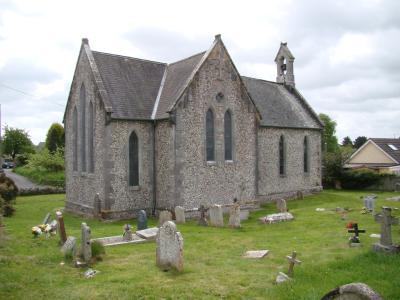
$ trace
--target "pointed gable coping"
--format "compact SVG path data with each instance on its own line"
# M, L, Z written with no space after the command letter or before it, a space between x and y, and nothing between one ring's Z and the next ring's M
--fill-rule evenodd
M90 67L95 80L95 84L96 84L101 98L103 102L106 112L112 112L112 107L110 103L109 98L106 91L99 72L89 45L88 39L83 37L78 59L76 65L74 74L68 98L66 107L63 118L63 123L65 123L66 115L72 95L72 85L75 80L79 63L80 62L82 53L84 52L89 62Z
M209 49L205 53L189 77L184 85L181 89L173 103L167 112L170 113L175 107L179 100L182 96L187 88L189 87L193 80L195 76L203 65L209 56L212 51L219 42L222 46L233 66L235 71L239 76L240 83L244 89L247 96L250 100L252 104L256 111L258 118L262 119L261 114L246 87L230 55L221 39L221 35L217 34L213 43Z
M279 57L282 55L290 59L292 59L294 60L295 58L287 46L287 42L281 42L281 44L274 61L277 62Z

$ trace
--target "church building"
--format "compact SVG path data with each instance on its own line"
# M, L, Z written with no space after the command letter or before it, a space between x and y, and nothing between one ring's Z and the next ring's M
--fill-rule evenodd
M170 64L100 52L90 50L88 39L83 39L64 116L65 131L66 193L66 210L89 216L100 211L103 218L116 219L135 217L141 208L151 214L161 209L171 209L179 205L189 209L204 205L232 203L234 198L245 201L256 200L263 202L279 198L294 197L298 192L307 193L321 191L321 134L323 125L317 115L295 87L294 58L286 43L282 43L275 58L277 69L276 82L242 76L236 68L221 38L218 34L208 50Z

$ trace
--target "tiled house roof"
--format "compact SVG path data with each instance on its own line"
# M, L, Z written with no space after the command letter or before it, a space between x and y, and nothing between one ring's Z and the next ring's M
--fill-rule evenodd
M377 146L392 158L399 164L400 164L400 140L399 138L395 139L387 138L370 138L370 140L374 142Z

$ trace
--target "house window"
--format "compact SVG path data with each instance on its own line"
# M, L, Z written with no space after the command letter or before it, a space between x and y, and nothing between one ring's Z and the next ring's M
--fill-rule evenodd
M303 146L303 158L304 172L307 173L309 172L309 152L308 137L306 136L304 137Z
M81 168L82 172L86 172L86 95L85 88L84 84L82 84L80 92L80 101L81 121L80 133L81 139L80 151L81 155Z
M138 138L135 132L132 132L129 138L129 185L132 186L139 186L139 151Z
M233 152L232 127L232 118L231 114L229 110L228 109L225 113L224 118L224 147L225 151L224 154L225 160L233 160Z
M285 144L284 137L282 134L279 141L279 174L282 176L286 175L285 174Z
M88 126L88 161L89 165L88 170L91 173L95 172L94 171L94 112L93 103L91 102L89 103Z
M72 128L73 136L72 134L73 144L73 150L72 148L73 154L73 171L77 171L78 167L78 137L77 133L78 123L78 116L77 109L78 108L74 107L73 114L73 121Z
M213 113L211 109L209 109L206 114L206 160L209 161L215 161L215 149L214 130L214 117Z

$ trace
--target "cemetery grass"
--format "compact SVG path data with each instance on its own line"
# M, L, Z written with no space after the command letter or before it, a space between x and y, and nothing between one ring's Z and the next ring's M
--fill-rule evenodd
M269 225L261 225L257 218L276 211L274 204L265 205L261 211L251 213L249 220L242 222L242 229L199 227L194 220L178 227L184 237L184 272L180 274L174 271L164 272L155 266L155 243L106 247L106 255L92 267L100 272L94 278L86 279L82 276L85 269L74 268L71 261L65 261L59 249L57 236L48 239L44 237L32 238L31 227L40 223L48 211L54 216L55 210L64 206L64 195L29 196L17 198L15 216L4 219L6 236L0 246L0 299L166 299L319 299L327 292L340 285L352 282L364 282L380 293L386 299L400 299L400 255L388 255L373 253L370 246L378 240L369 237L370 233L380 233L380 224L376 223L370 214L359 214L363 204L360 198L365 192L349 192L328 190L320 194L288 202L288 208L295 217L294 221ZM112 223L104 223L90 219L84 219L64 213L67 234L80 238L80 225L84 220L91 228L93 238L122 234L123 221ZM288 264L286 258L295 249L302 264L295 266L293 281L278 286L273 283L279 271L287 272ZM347 243L349 235L344 225L350 221L358 221L360 229L367 229L367 234L361 234L362 248L349 248ZM246 250L270 249L268 256L260 260L245 259L241 257ZM347 220L341 220L341 216L333 211L315 212L316 207L332 208L341 207L352 208ZM396 195L393 193L375 193L379 196L375 207L385 206L400 207L400 202L390 202L383 199ZM400 243L399 226L392 226L393 242ZM156 221L150 218L149 225L154 226ZM129 224L136 226L136 221L130 219ZM400 216L399 211L394 211L393 215Z

